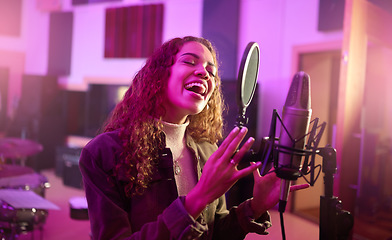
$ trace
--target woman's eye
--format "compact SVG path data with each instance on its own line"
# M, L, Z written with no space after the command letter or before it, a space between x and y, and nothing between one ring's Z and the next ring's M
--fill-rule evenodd
M213 77L215 77L215 74L211 71L209 71L209 74Z
M193 65L196 63L194 61L186 60L182 61L187 64Z
M207 68L208 73L213 77L217 76L216 75L216 73L215 69L211 68Z

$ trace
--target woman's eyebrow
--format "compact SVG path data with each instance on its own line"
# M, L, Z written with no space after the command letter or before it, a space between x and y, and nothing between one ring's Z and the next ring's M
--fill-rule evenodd
M196 59L200 59L200 56L194 53L188 52L190 53L185 53L180 56L189 55L190 55L196 58ZM206 62L209 63L207 64L213 67L216 67L214 63L210 62Z

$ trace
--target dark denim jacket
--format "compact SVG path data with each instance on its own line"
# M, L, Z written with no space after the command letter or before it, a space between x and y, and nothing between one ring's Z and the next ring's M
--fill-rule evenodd
M225 196L222 196L210 204L206 208L198 219L193 219L187 212L182 204L183 197L178 196L173 170L173 161L170 149L165 149L161 154L160 160L150 186L142 195L130 198L125 197L124 186L126 180L119 177L113 177L113 170L120 157L122 149L122 143L117 132L110 132L99 135L86 145L82 152L79 164L85 188L93 239L180 239L222 239L226 240L235 239L244 239L248 232L256 232L260 234L268 234L266 229L271 226L269 214L265 213L261 218L256 221L252 218L252 213L249 200L228 211L226 207ZM207 142L197 143L188 135L187 140L187 146L193 151L197 165L198 177L200 178L203 166L211 154L217 149L216 145Z

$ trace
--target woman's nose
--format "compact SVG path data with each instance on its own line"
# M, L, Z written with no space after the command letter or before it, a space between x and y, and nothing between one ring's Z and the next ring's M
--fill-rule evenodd
M199 68L195 70L195 74L200 77L207 79L208 77L208 71L203 67L199 67Z

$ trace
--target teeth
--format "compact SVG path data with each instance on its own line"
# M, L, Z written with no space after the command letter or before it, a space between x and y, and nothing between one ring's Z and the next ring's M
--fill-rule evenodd
M196 86L204 88L204 85L200 84L202 83L197 83L193 82L195 83L190 83L185 85L186 88L190 88L194 86Z
M197 91L197 93L202 94L203 94L207 91L206 90L205 86L201 83L194 82L192 83L186 84L185 87L188 91L189 90L193 87L198 87L202 90L201 91Z

